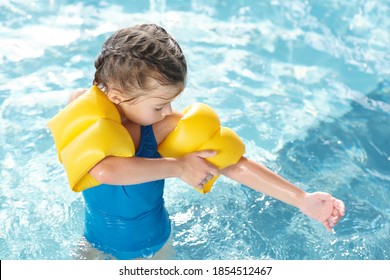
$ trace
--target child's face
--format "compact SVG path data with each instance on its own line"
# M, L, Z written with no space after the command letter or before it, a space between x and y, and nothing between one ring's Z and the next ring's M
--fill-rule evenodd
M139 97L132 101L126 102L126 99L124 97L118 105L126 118L135 123L144 126L153 124L158 122L164 119L168 115L172 113L171 103L179 94L183 89L183 85L171 86L167 86L156 84L151 90L147 90L147 94L143 96Z

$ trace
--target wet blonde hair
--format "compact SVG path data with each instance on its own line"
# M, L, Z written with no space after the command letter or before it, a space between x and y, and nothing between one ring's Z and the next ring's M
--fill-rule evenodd
M122 29L116 32L106 40L102 47L101 52L95 61L96 72L94 77L93 84L98 86L105 91L115 89L125 93L132 99L134 99L145 94L145 91L140 91L136 89L148 90L148 78L152 78L162 85L173 86L180 85L184 87L186 81L187 71L187 64L183 53L177 42L161 27L154 24L143 24L127 28Z

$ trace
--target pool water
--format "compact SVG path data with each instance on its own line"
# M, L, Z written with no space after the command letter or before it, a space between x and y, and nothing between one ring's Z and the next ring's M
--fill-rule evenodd
M377 0L281 1L209 1L203 0L181 1L93 1L39 1L1 0L0 5L0 177L0 259L78 259L77 251L88 248L83 239L83 201L81 195L70 191L63 168L58 162L52 138L46 124L66 104L67 96L73 89L89 87L94 73L93 62L104 40L118 28L144 22L155 22L165 27L181 44L189 65L188 87L174 104L178 111L194 101L204 102L215 108L225 126L233 128L246 143L247 156L265 165L306 191L326 191L343 200L347 208L347 214L332 234L294 208L225 178L220 178L210 194L202 196L177 179L167 180L165 198L173 224L173 242L177 259L390 259L390 33L390 2ZM99 254L97 258L108 258Z

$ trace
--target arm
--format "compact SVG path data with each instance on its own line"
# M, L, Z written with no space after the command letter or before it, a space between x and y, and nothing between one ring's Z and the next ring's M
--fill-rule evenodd
M261 165L244 157L242 157L238 163L221 170L221 173L232 179L253 189L275 198L298 208L305 214L314 219L321 222L330 232L345 213L345 207L343 202L334 198L329 194L320 192L312 193L307 193Z
M216 155L216 152L205 150L189 154L179 159L171 158L152 158L132 157L128 158L118 157L108 157L103 159L92 168L89 173L93 177L99 182L114 185L128 185L142 183L161 179L177 177L195 188L202 187L201 183L208 174L215 176L219 175L219 170L204 159ZM154 124L153 128L157 144L161 143L176 126L182 115L174 113L158 123Z
M125 157L115 157L111 156L103 159L90 170L89 174L98 181L102 183L116 185L126 185L135 184L162 179L174 177L178 177L177 171L178 164L177 160L168 158L152 159L137 157L123 158Z
M90 170L90 175L95 178L98 182L115 185L128 185L135 184L162 179L176 177L195 187L199 187L201 181L209 174L213 174L213 176L217 176L219 172L217 168L204 159L208 157L214 156L216 152L205 150L187 155L179 159L169 158L155 158L151 159L147 158L135 157L126 158L120 157L108 157L103 159Z
M68 104L69 104L73 101L79 97L88 90L84 89L78 89L80 90L76 90L69 95L68 100Z

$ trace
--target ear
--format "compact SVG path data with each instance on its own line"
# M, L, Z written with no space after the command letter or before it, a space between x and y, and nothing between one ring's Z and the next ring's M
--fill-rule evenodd
M119 104L122 100L123 99L118 91L113 89L114 90L109 90L107 94L108 99L115 104Z

